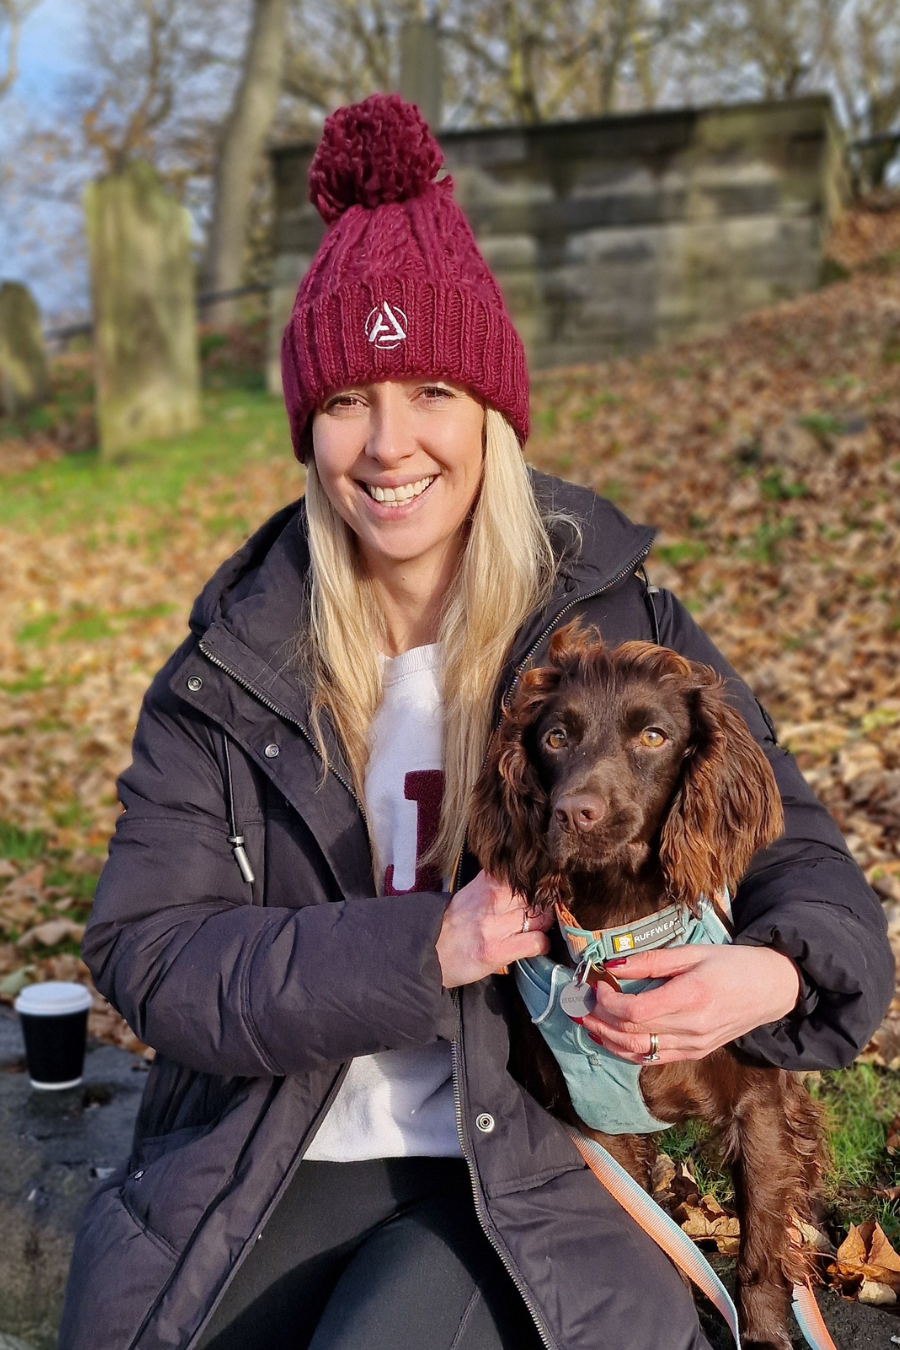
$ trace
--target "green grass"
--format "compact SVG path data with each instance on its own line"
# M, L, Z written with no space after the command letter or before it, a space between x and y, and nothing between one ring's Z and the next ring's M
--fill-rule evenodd
M671 566L676 567L693 564L700 561L706 556L707 550L706 545L700 540L681 540L668 545L658 545L656 549L656 555Z
M900 1185L900 1153L891 1156L885 1147L888 1131L900 1112L900 1074L870 1065L857 1063L845 1070L810 1075L806 1083L812 1095L824 1106L831 1159L825 1179L825 1194L835 1238L843 1237L850 1225L876 1218L893 1244L900 1246L900 1203L872 1194L874 1190ZM660 1147L676 1161L688 1161L696 1177L700 1194L711 1194L723 1205L733 1200L733 1189L712 1132L700 1122L694 1121L660 1136Z
M871 1065L855 1064L845 1071L824 1073L809 1081L810 1091L825 1105L833 1164L826 1179L828 1195L844 1225L877 1217L892 1240L900 1239L900 1207L897 1202L865 1194L868 1190L900 1185L900 1154L889 1155L885 1147L887 1131L900 1112L900 1075Z
M784 482L781 468L777 468L761 478L760 483L761 494L764 499L778 501L808 496L808 488L801 482Z
M624 401L622 396L610 391L606 390L587 399L575 414L575 422L581 422L590 421L600 409L620 406Z
M826 440L831 437L842 434L844 425L841 419L837 418L830 414L817 412L799 418L799 425L810 431L821 440Z
M711 1194L722 1206L733 1203L734 1193L730 1176L722 1163L721 1154L711 1130L701 1121L689 1121L684 1126L674 1127L660 1138L660 1147L676 1162L687 1162L696 1178L700 1196Z
M781 542L797 536L800 526L799 518L795 516L780 517L767 512L763 521L756 527L747 543L740 549L752 562L777 563L781 561Z
M76 905L65 911L66 916L82 920L87 917L96 884L96 874L73 868L69 864L72 854L65 851L49 849L45 835L40 831L25 831L10 823L0 820L0 857L16 862L21 872L42 861L48 866L43 884L53 887L65 887L67 893L75 899ZM49 916L56 911L40 906L35 912ZM97 851L97 872L103 856Z
M0 524L64 533L73 523L88 520L113 523L123 504L134 503L154 508L164 515L177 507L186 485L204 476L225 475L246 466L249 462L290 454L290 443L283 403L262 392L239 390L204 395L204 423L199 429L169 442L153 441L139 444L108 460L93 452L70 456L3 479L0 495Z
M130 622L150 619L167 615L175 612L175 605L161 603L152 606L126 609L113 613L96 611L86 607L76 608L66 616L53 613L47 614L22 626L16 633L16 641L20 644L32 644L43 647L51 643L74 641L87 642L116 635Z

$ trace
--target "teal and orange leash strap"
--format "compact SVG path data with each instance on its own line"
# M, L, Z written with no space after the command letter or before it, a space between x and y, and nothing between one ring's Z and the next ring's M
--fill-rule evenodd
M741 1347L737 1313L733 1300L712 1267L692 1241L674 1221L608 1152L603 1146L573 1128L566 1126L575 1146L593 1174L626 1211L715 1306L729 1327L737 1350ZM811 1350L837 1350L823 1319L811 1287L807 1284L796 1284L793 1289L793 1310L799 1327Z

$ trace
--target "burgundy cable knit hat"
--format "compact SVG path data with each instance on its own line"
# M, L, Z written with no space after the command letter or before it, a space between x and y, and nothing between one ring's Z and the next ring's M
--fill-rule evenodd
M352 384L428 376L464 385L508 418L522 444L528 436L528 379L524 348L507 312L497 283L479 252L468 223L453 197L450 177L434 182L443 155L416 107L395 96L374 95L361 103L340 109L328 118L309 174L310 196L329 228L299 289L282 344L283 386L295 452L301 459L308 446L306 431L310 414L328 393Z

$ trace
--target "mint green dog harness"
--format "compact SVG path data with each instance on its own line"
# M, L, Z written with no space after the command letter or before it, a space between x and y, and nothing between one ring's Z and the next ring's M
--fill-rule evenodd
M593 932L575 927L566 911L559 916L560 927L578 967L574 970L542 956L516 962L514 971L517 987L529 1012L562 1069L575 1111L588 1127L610 1134L642 1134L668 1129L670 1125L654 1117L646 1107L639 1086L640 1065L624 1061L590 1039L586 1031L559 1007L562 990L589 970L626 953L673 945L726 943L732 939L711 901L701 896L696 917L682 905L674 905L635 924ZM661 980L620 980L622 991L633 995L661 984Z

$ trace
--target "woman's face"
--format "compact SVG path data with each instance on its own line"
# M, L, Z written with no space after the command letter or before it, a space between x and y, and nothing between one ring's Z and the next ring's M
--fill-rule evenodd
M465 391L446 382L419 379L354 386L328 396L313 417L312 429L315 464L322 487L336 510L356 534L364 562L375 573L385 566L429 559L438 563L461 541L464 523L477 494L481 478L484 411L482 405Z

